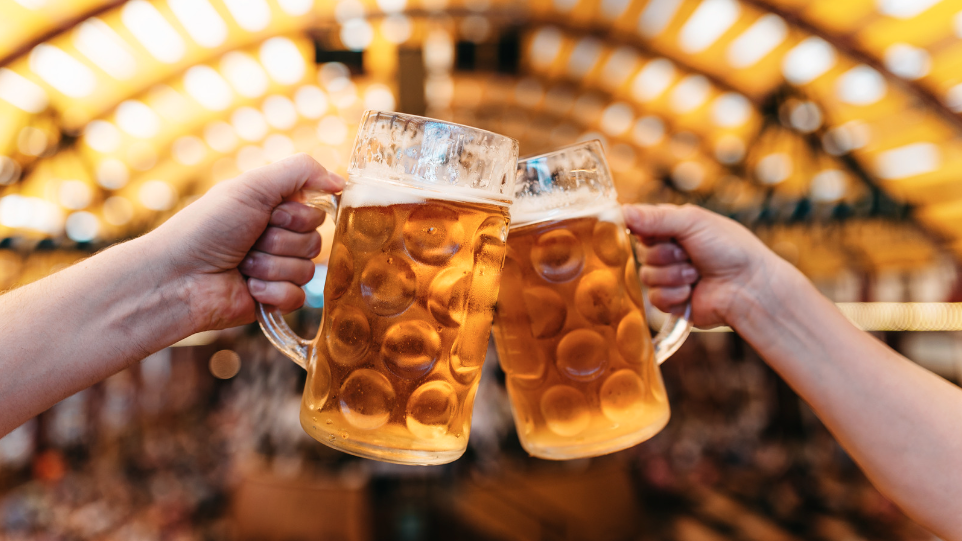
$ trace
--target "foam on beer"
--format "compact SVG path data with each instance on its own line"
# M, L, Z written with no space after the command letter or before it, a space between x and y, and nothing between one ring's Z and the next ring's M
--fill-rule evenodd
M348 183L341 197L341 205L351 207L386 206L401 204L417 204L432 200L473 203L491 205L507 206L506 196L479 189L450 185L432 185L412 175L400 175L392 169L381 164L370 164L363 169L350 172Z
M511 218L511 226L515 227L554 220L596 216L599 220L619 223L623 220L620 206L616 201L609 199L589 188L581 188L577 190L567 192L521 197L513 203L510 210Z

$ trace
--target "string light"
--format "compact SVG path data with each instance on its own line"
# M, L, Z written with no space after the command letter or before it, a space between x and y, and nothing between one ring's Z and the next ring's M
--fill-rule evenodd
M235 51L227 54L221 59L221 70L235 91L244 97L255 98L262 96L268 90L269 80L262 66L254 59L245 53Z
M0 68L0 98L14 106L28 113L36 114L42 112L48 106L48 99L43 89L39 86L11 70L6 68Z
M117 190L123 188L127 183L129 179L129 172L127 166L119 160L113 158L109 158L100 162L97 167L95 176L99 185L108 190Z
M177 196L172 187L166 182L159 180L151 180L144 183L141 187L138 193L139 200L143 206L149 209L157 211L164 211L172 208L176 202Z

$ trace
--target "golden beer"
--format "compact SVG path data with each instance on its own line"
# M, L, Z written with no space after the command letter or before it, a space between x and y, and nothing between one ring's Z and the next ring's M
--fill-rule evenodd
M600 142L589 141L518 161L511 229L493 332L501 365L507 376L507 386L521 444L531 455L551 459L570 459L602 455L630 447L653 436L668 423L670 411L659 365L685 341L691 328L687 315L669 317L660 333L652 340L644 314L644 304L633 251Z
M481 201L431 199L424 190L368 183L353 177L341 199L324 293L325 313L310 364L301 411L301 425L315 438L350 453L403 463L444 463L463 454L470 429L472 407L486 350L504 257L508 217L507 207Z
M518 142L508 137L461 125L400 113L367 111L361 117L348 169L348 182L341 195L306 194L306 202L334 217L335 231L324 291L324 314L316 337L310 341L297 336L275 308L257 304L257 318L268 341L308 372L300 412L301 425L313 438L333 448L373 460L415 465L442 464L455 460L466 451L474 400L487 347L505 252L509 208L513 198Z
M534 455L559 459L591 456L617 451L648 439L663 428L669 418L669 408L660 372L655 364L635 263L619 207L614 206L583 216L513 228L510 233L494 331L501 365L505 372L516 423L523 446Z

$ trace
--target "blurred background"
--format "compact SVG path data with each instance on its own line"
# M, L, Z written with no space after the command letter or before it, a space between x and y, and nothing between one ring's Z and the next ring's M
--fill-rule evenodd
M604 142L623 202L694 202L740 221L813 280L854 322L918 363L956 383L962 374L962 287L958 280L962 231L962 0L173 0L0 0L0 291L35 281L109 245L147 232L218 182L296 152L308 152L329 168L344 174L359 116L364 109L396 110L472 124L518 138L524 155L591 138ZM805 404L733 332L698 332L664 368L674 418L653 440L612 456L560 463L530 459L517 443L496 358L490 352L476 406L468 455L447 467L401 467L357 459L328 449L302 433L296 415L305 374L271 348L256 326L194 336L53 407L0 440L0 539L264 540L829 540L933 540L874 490ZM320 255L315 280L306 286L309 305L289 318L304 336L317 332L328 255Z

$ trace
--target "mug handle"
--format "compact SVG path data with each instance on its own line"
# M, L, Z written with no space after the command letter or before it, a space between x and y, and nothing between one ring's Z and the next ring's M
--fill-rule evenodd
M307 370L308 352L311 341L300 337L294 332L283 318L282 314L274 307L257 302L255 310L257 319L263 332L271 344L301 367ZM336 217L340 196L332 194L316 194L307 198L303 203L309 206L322 210L336 223Z
M693 326L690 320L692 308L690 299L686 304L682 315L670 314L657 335L653 338L654 358L657 365L661 365L673 354L678 350L685 341L691 332Z

